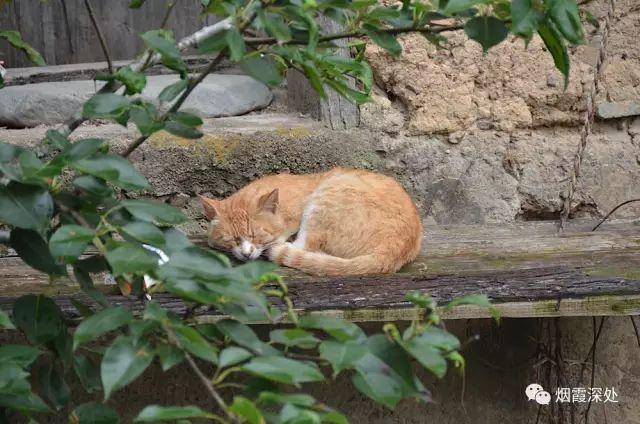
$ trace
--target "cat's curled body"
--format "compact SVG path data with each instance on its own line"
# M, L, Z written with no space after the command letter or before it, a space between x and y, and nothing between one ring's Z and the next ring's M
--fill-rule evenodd
M415 259L421 249L422 227L417 208L407 193L393 178L362 170L336 168L327 172L301 175L279 174L258 179L224 200L200 197L209 221L208 242L211 247L229 251L242 260L256 259L265 252L273 262L315 275L338 276L391 273ZM294 242L286 241L296 234Z

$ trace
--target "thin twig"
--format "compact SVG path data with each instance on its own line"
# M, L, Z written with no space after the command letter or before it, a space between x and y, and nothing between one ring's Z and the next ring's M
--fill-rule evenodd
M166 29L170 16L173 10L176 5L178 0L174 0L167 3L167 8L160 27L163 29Z
M431 33L435 34L443 32L452 31L463 29L463 25L450 25L446 26L432 26L421 28L417 28L413 26L409 27L389 28L380 29L379 32L395 35L414 32L421 33ZM321 37L318 40L319 43L334 40L348 38L360 38L366 36L365 32L361 31L355 31L333 34ZM277 44L279 40L272 37L252 37L244 39L246 45L260 45ZM293 39L286 42L282 42L279 44L307 44L309 40L297 39Z
M188 87L177 101L173 104L171 108L160 117L160 122L166 121L170 114L175 112L180 108L187 98L195 88L201 82L214 70L223 58L224 56L222 51L216 58L212 60L206 68L199 74L197 78L190 80ZM142 135L130 144L122 156L127 157L149 138L149 135Z
M203 41L221 32L231 28L233 26L231 18L227 18L215 24L205 27L182 39L177 45L179 51L184 51L191 47L195 47ZM157 54L150 50L148 50L129 65L134 72L143 72L149 67L161 62L161 55ZM86 119L80 110L74 116L70 118L62 125L58 128L58 132L67 137L80 126ZM116 92L123 84L118 81L113 81L104 85L96 94L102 94Z
M186 90L182 94L180 98L172 105L170 109L161 116L160 122L166 121L170 114L175 113L182 105L195 88L215 69L225 56L226 49L222 49L219 53L195 79L190 79ZM149 135L142 135L132 143L128 147L122 155L123 157L127 157L149 138ZM256 13L254 13L248 17L242 24L238 26L238 31L242 33L253 21L255 19Z
M84 3L94 28L96 32L98 38L106 60L109 73L112 74L114 73L113 62L112 64L111 56L102 31L100 26L97 20L90 2L90 0L84 0Z
M638 329L638 327L635 321L635 317L632 315L629 316L629 317L633 326L636 337L639 346L640 348L640 333Z
M595 231L596 230L614 213L620 208L625 205L631 203L640 201L640 198L636 198L638 199L633 199L625 201L617 205L595 226L593 228L591 231Z
M235 420L235 416L228 411L228 407L225 401L217 391L210 379L205 375L195 362L192 357L188 352L184 352L187 361L190 367L204 386L208 393L229 418L233 421ZM167 326L163 326L170 342L179 348L182 349L181 343L180 343L172 329Z

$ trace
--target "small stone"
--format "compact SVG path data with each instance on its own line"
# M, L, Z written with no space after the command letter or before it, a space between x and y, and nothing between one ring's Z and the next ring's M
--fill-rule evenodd
M450 134L448 138L448 142L452 144L458 144L464 139L468 132L464 131L458 131Z
M173 197L170 202L173 206L180 208L186 206L190 198L189 194L183 193L179 193Z
M481 130L489 130L494 128L494 124L491 120L487 119L477 119L476 124L477 128Z
M547 81L547 86L550 87L554 88L559 86L559 81L558 77L554 74L548 74L546 79Z

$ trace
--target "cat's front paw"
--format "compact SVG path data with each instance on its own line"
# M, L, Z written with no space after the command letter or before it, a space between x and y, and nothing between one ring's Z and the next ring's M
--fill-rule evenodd
M291 243L287 242L283 242L281 243L277 243L268 248L267 255L269 260L273 262L278 264L282 264L282 261L286 254L287 250L291 247Z

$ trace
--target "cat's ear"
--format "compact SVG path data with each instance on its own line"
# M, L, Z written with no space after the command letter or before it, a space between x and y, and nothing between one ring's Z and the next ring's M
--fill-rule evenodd
M277 188L271 192L260 197L258 201L258 211L264 211L272 213L275 213L278 207L279 201L279 191Z
M220 200L213 199L200 195L198 196L204 209L205 215L209 220L215 220L219 215Z

